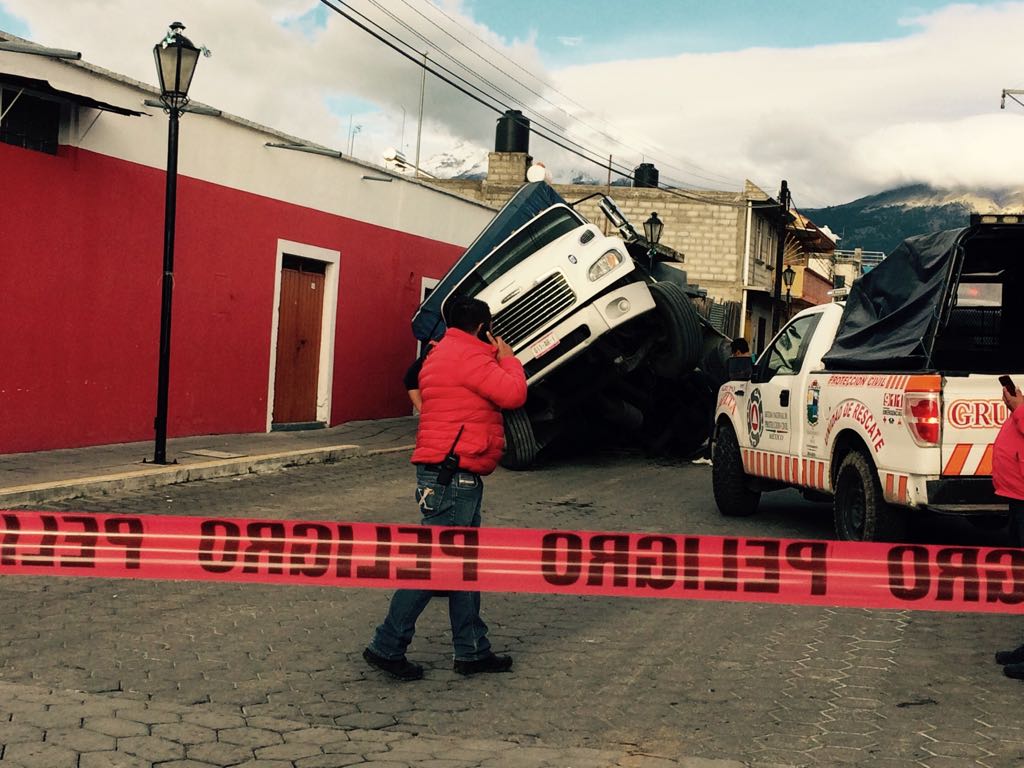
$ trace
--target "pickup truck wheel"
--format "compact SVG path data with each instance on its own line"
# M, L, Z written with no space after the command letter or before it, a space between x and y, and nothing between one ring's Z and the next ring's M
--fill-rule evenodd
M748 478L743 467L741 452L736 435L731 426L723 425L719 431L713 447L712 468L712 481L714 498L721 514L729 517L748 516L754 514L758 507L761 492L748 489Z
M837 474L833 506L837 539L853 541L899 541L906 532L906 515L902 509L891 506L885 501L878 475L872 460L859 450L853 450L844 457Z
M520 408L504 412L505 451L501 461L502 466L511 470L523 470L528 469L535 463L539 448L529 416L524 408Z
M673 379L695 367L700 356L702 345L702 335L699 317L690 300L682 289L673 283L663 282L651 284L650 290L656 306L657 315L660 322L660 341L651 352L651 369L658 377Z

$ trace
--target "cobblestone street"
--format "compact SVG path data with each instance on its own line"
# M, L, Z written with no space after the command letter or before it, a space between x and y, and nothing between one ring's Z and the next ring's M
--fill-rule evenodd
M991 654L1024 639L1021 617L547 595L484 594L483 609L496 648L516 658L512 674L463 678L452 671L447 614L441 601L427 608L409 656L426 667L425 680L403 685L366 666L359 655L388 605L388 591L7 576L0 579L0 765L93 768L112 766L329 768L335 766L458 768L465 766L687 766L694 768L845 765L1008 768L1024 763L1024 733L1017 711L1024 688L1003 677ZM749 519L723 519L713 507L708 467L605 454L519 474L500 471L486 482L484 525L823 538L831 533L829 508L804 502L794 493L766 496L759 514ZM389 454L66 502L45 508L191 515L404 522L417 521L407 453ZM1000 535L947 523L918 527L921 540L997 544Z

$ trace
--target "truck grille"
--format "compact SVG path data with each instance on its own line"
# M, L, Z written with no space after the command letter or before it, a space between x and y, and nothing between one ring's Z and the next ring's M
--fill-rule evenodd
M561 273L555 273L542 281L527 292L513 304L497 313L492 320L492 332L514 347L566 308L572 306L576 300L576 296Z

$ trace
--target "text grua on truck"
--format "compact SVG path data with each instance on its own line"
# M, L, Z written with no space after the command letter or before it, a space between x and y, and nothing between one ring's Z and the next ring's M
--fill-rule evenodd
M998 378L1002 373L1024 383L1024 216L974 216L969 227L910 238L867 275L854 283L846 302L817 306L799 313L782 328L751 369L731 377L719 390L713 460L713 486L717 505L724 515L749 515L756 511L761 493L794 486L811 499L831 499L837 537L855 540L896 540L904 535L908 512L917 511L966 515L978 525L993 526L1005 521L1006 501L994 495L991 477L993 443L1007 414Z
M575 210L545 182L526 183L501 210L442 279L413 316L413 334L422 341L439 338L444 333L443 310L448 299L468 295L487 302L493 315L492 332L510 344L526 370L529 394L526 407L505 414L506 440L505 466L519 470L532 465L539 451L568 433L602 424L614 427L620 435L633 435L653 447L682 438L698 447L709 434L716 387L724 380L724 360L718 366L723 375L713 381L696 369L703 356L718 359L723 337L698 315L689 296L696 293L676 261L681 256L662 246L653 246L637 233L610 198L601 195L600 207L619 233L609 236Z

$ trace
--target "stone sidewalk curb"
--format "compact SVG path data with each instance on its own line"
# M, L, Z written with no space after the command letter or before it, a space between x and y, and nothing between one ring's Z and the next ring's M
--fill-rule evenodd
M11 487L0 489L0 508L62 501L86 495L130 491L209 479L277 471L283 468L294 466L329 463L344 459L409 451L415 447L411 444L378 449L362 450L355 444L337 445L249 456L239 458L210 460L182 465L154 465L138 470Z

